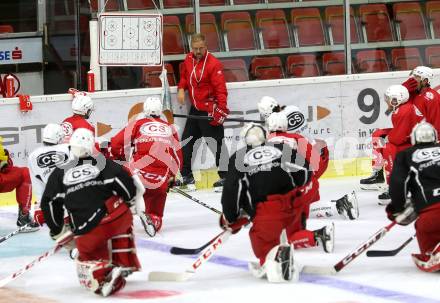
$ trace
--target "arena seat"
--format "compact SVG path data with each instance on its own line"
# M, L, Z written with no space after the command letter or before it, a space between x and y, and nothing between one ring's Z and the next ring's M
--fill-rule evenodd
M105 11L118 11L119 9L118 0L108 0L107 4L106 4L104 12ZM91 9L93 12L97 12L98 8L98 0L91 0L90 3Z
M12 25L0 25L0 33L14 33L14 29Z
M395 48L391 50L391 54L392 64L393 70L411 70L418 66L424 65L423 64L419 50L420 49L414 48Z
M394 20L396 24L397 35L400 40L409 40L426 39L427 37L424 18L421 8L420 4L417 2L407 2L403 3L397 3L393 4Z
M205 35L206 40L208 49L211 52L218 52L222 50L220 39L219 32L214 14L208 13L201 13L200 16L200 29L201 33ZM185 24L186 32L190 35L195 32L194 16L195 15L191 14L186 16L185 20Z
M147 67L143 67L142 70L143 87L161 87L162 85L160 78L160 75L162 71L162 67L160 66L149 66ZM168 82L170 86L175 86L176 84L176 79L174 74L174 70L172 65L166 62L165 67L167 71L167 76Z
M319 10L316 8L299 8L295 9L292 9L290 14L291 16L291 20L294 29L295 43L296 46L305 46L324 45L326 44L325 40L324 29L321 18Z
M224 75L226 82L236 82L249 81L249 76L247 67L245 61L242 59L221 59L220 61L222 62L224 69Z
M328 26L329 36L330 40L330 44L344 44L344 23L343 6L330 6L325 8L325 19ZM350 37L351 43L359 43L359 35L358 30L357 23L354 16L354 10L350 6Z
M265 49L282 48L286 48L290 47L289 30L288 25L284 11L280 9L275 10L260 10L256 12L256 26L259 33L260 40L261 46Z
M181 54L185 53L185 47L184 38L181 26L180 27L180 22L178 17L174 15L165 15L163 18L163 51L164 55L177 54Z
M254 57L251 61L251 67L250 69L252 77L256 80L279 79L284 78L284 74L281 59L277 56L273 56L269 57Z
M430 1L426 2L426 15L429 21L429 24L431 33L431 37L436 39L440 38L440 1Z
M255 38L254 29L251 18L250 14L247 12L225 12L221 14L221 27L224 34L225 47L229 50L250 50L257 49L257 46Z
M360 5L359 10L359 14L361 21L362 28L365 42L371 42L392 41L393 37L390 19L387 9L386 4L366 4L364 5Z
M385 72L390 70L388 61L384 50L364 50L357 52L356 57L357 66L357 70L361 73Z
M344 52L332 52L330 53L324 53L322 57L323 74L326 75L339 75L344 74L346 73L345 62L345 56Z
M429 67L436 68L440 68L440 46L430 46L425 49L425 55L426 63Z
M128 10L139 10L154 9L155 7L153 0L126 0L127 2L127 6Z
M291 55L287 57L286 64L287 77L309 77L320 76L320 71L317 60L315 54L298 54L296 55Z

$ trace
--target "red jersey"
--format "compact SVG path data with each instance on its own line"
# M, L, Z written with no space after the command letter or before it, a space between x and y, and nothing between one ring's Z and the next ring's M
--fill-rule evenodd
M223 72L223 67L220 61L207 51L204 57L198 62L194 57L192 52L187 55L182 65L180 74L181 76L178 88L181 89L187 89L189 94L190 100L194 107L198 110L208 112L213 107L208 104L214 102L222 109L227 109L227 94L226 83Z
M64 142L68 142L72 134L75 130L79 128L83 128L87 129L91 131L95 134L95 129L83 116L75 114L72 115L72 116L65 119L61 124L62 127L65 135Z
M429 87L423 88L419 94L415 94L411 95L411 99L416 107L417 107L426 119L426 123L427 122L433 125L435 129L439 132L440 130L440 96L438 92L434 90Z
M176 130L173 125L159 118L152 118L148 117L133 122L116 134L111 140L111 152L114 157L118 159L126 158L126 148L134 147L133 154L134 167L143 171L153 171L162 175L169 175L174 176L181 169L182 163L182 153L178 135Z
M393 127L389 132L387 136L388 142L399 147L404 148L411 146L410 137L411 133L414 126L418 123L423 120L424 117L421 112L416 108L412 102L406 102L398 107L392 114L391 119Z

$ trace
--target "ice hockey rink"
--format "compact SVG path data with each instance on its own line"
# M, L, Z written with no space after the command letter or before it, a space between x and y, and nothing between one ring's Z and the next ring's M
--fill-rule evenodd
M46 259L0 290L0 302L129 302L150 300L156 302L269 302L327 302L331 303L378 302L416 302L421 303L440 302L440 274L420 272L413 264L410 253L419 251L415 240L394 257L368 258L364 253L334 276L301 274L298 283L274 284L254 278L247 268L247 261L255 261L246 229L230 237L210 261L202 266L188 282L148 282L149 271L163 271L182 272L193 263L194 256L179 256L168 253L171 246L194 248L204 244L221 231L218 225L218 214L176 193L171 193L166 206L163 230L152 239L145 235L139 220L135 217L135 229L138 254L144 270L130 276L124 289L112 297L102 298L80 287L76 276L75 265L64 250ZM381 228L389 224L384 211L384 207L377 204L377 192L360 191L357 178L324 179L321 183L321 198L330 200L338 198L354 189L357 193L361 217L355 221L348 221L338 217L310 220L308 228L313 229L335 222L335 251L331 254L324 253L320 247L295 251L295 261L302 265L332 266ZM55 245L48 235L48 228L44 227L36 233L20 234L0 244L0 279L16 271ZM395 249L414 234L414 229L411 225L406 227L396 226L386 236L373 246L374 249ZM0 236L15 230L16 207L0 207ZM192 193L196 198L220 210L220 194L206 190Z

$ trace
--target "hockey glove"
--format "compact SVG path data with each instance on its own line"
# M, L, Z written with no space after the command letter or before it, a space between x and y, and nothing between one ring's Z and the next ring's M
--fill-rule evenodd
M57 242L57 244L61 245L69 251L70 251L76 247L74 240L74 235L71 230L69 225L65 224L62 229L61 232L55 235L50 232L50 235L53 240Z
M229 110L226 108L222 108L217 105L214 105L212 112L209 114L213 119L214 120L210 121L210 125L214 126L218 126L223 124L225 120L229 113Z
M408 225L417 219L417 214L412 206L407 207L404 211L395 211L393 206L391 205L393 204L388 204L385 210L386 210L388 219L392 221L396 221L397 224L404 226Z
M168 182L167 191L168 193L170 189L175 186L176 182L175 177L170 177L167 182Z
M225 230L231 231L232 234L235 234L239 232L243 226L249 223L249 219L246 217L239 217L235 222L229 223L225 217L223 213L220 217L219 224L222 229Z
M42 210L40 209L42 208L39 208L34 211L34 221L40 225L41 226L43 226L45 222L45 221Z
M415 78L411 77L409 79L402 83L402 86L406 87L408 91L410 94L415 93L418 89L418 82Z

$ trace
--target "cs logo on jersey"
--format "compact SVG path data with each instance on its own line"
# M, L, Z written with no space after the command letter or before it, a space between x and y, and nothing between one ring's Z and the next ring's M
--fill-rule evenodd
M63 183L66 185L71 185L95 179L99 174L100 172L98 168L97 167L90 164L84 164L70 169L66 172L63 179Z
M65 136L71 136L73 132L73 128L71 123L67 122L63 122L61 125L62 128Z
M282 152L278 149L274 147L270 146L259 146L247 152L244 158L244 163L251 166L264 164L269 163L270 163L274 160L279 158L282 156Z
M302 130L302 129L305 124L305 119L304 115L300 112L295 111L287 115L288 123L288 130L291 131L296 131L300 129Z
M68 155L62 152L56 151L49 151L49 152L42 154L37 157L37 163L38 167L43 168L50 168L61 165L62 164L66 162L68 158Z
M163 123L159 122L147 122L140 127L140 132L142 135L154 137L168 137L172 135L172 131L170 127L167 125Z
M412 160L417 163L428 161L440 160L440 148L438 147L434 147L432 148L428 148L417 150L412 156Z

